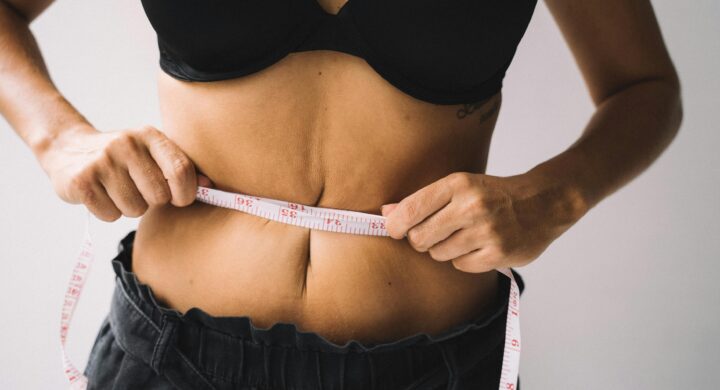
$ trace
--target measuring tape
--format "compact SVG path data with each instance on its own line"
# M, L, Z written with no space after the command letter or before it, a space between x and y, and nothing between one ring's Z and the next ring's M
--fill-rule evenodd
M200 186L196 193L196 200L212 205L236 210L278 222L319 230L351 234L382 236L389 236L385 226L386 218L378 215L338 209L315 207L284 201L224 191ZM84 390L87 386L87 379L73 364L67 355L65 345L75 307L80 297L92 263L94 259L93 242L90 233L90 213L88 210L85 228L85 237L67 288L62 308L60 334L63 368L73 390ZM516 390L521 348L520 341L519 304L520 290L509 267L497 270L511 279L509 294L504 351L499 390Z

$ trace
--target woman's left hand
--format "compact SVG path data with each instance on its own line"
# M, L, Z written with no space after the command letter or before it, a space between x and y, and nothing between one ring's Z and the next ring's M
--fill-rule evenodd
M569 198L559 185L526 175L503 177L465 172L455 172L415 192L397 203L382 206L382 215L386 217L386 229L392 238L399 239L406 237L413 248L420 252L428 252L432 258L438 261L452 261L453 266L462 271L473 273L485 272L500 268L523 266L536 259L555 239L572 225L583 213L576 198Z

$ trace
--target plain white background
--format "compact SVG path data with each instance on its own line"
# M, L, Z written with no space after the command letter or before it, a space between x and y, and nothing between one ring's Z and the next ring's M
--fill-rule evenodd
M720 84L719 2L712 0L677 1L659 0L653 3L667 44L681 77L685 116L680 133L663 155L644 174L600 203L554 243L534 263L517 269L528 283L521 303L524 348L521 363L522 389L668 389L711 388L720 360L720 286L720 222L720 137L717 125ZM5 122L0 120L0 254L1 270L0 389L40 389L65 388L59 349L59 316L65 288L82 239L85 208L60 201L30 152ZM59 1L32 24L54 81L67 98L100 129L112 130L145 124L160 125L156 95L157 49L154 34L138 2ZM574 59L541 0L505 80L504 101L489 158L488 174L504 176L520 173L566 149L579 135L594 110ZM118 240L137 225L137 219L124 218L111 224L94 219L92 225L98 256L76 315L69 341L69 354L82 368L101 321L107 311L114 280L109 261L116 253Z

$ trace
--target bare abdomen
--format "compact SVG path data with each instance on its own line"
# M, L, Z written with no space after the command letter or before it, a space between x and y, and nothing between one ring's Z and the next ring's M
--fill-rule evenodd
M459 119L455 113L464 106L440 106L420 101L399 92L372 71L362 59L334 51L297 52L271 67L245 78L211 83L185 83L160 74L160 93L164 132L178 144L219 189L313 205L379 214L381 204L395 202L454 171L484 172L489 143L501 95L474 107L475 114ZM436 333L476 316L496 297L497 273L469 274L455 269L450 262L437 262L427 253L416 252L407 241L383 237L350 235L306 229L196 202L184 208L169 206L150 209L140 221L133 253L133 268L141 282L149 284L162 303L182 311L196 306L215 316L250 316L255 324L266 328L277 322L293 322L303 331L314 331L339 344L351 339L375 342L400 338L418 332Z

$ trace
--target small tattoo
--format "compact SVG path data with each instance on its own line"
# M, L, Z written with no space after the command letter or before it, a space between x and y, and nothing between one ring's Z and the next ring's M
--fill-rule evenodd
M456 114L459 119L465 118L467 116L474 112L476 108L480 107L486 100L481 100L481 101L470 103L463 104L463 107L458 110Z
M457 118L462 119L471 114L478 108L483 106L489 99L485 99L480 101L472 103L464 104L463 103L463 107L458 110L456 114ZM499 106L499 99L495 99L495 104L486 112L481 115L480 120L482 122L486 120L494 114Z

